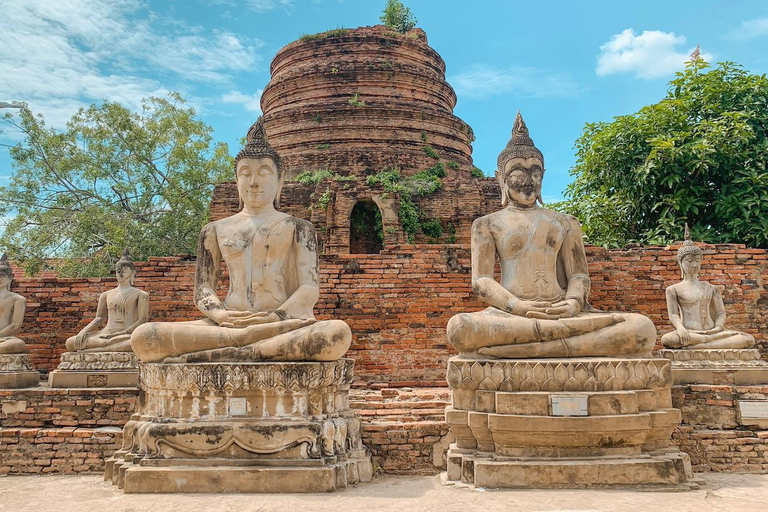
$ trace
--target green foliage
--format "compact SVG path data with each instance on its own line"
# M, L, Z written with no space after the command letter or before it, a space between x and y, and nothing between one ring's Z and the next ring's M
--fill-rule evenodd
M306 34L302 35L299 39L300 41L305 42L320 40L325 39L332 37L340 37L346 35L351 31L348 29L342 28L338 28L332 30L315 34Z
M612 123L588 123L576 144L578 160L571 173L577 177L566 191L567 200L556 207L578 217L584 225L585 237L589 243L607 246L623 246L630 243L663 244L682 239L684 222L690 223L694 239L714 243L739 242L755 247L768 247L768 77L748 73L735 63L724 62L707 72L709 65L697 57L670 82L667 97L657 104L648 105L635 114L615 118Z
M328 143L322 143L316 145L316 149L321 150L329 149L332 146Z
M422 130L421 133L421 140L426 143L428 140L428 136L425 130Z
M445 169L442 163L437 162L435 166L419 172L410 177L402 178L398 169L394 167L370 176L365 181L370 186L379 186L387 192L398 194L399 200L398 216L409 242L413 242L415 236L422 227L417 204L413 200L414 196L421 197L434 193L442 188L441 178L445 176Z
M448 162L447 166L452 169L458 169L460 166L460 164L454 160L452 160Z
M331 195L330 187L328 187L323 193L320 197L317 202L320 207L324 210L326 210L330 201Z
M408 7L405 7L399 0L389 0L382 13L380 20L384 25L399 33L404 34L416 26L417 20Z
M441 159L439 155L431 146L427 145L423 147L425 154L431 158L438 160Z
M365 105L365 101L359 99L359 94L355 93L351 99L348 102L349 105L356 108L364 107Z
M484 178L485 176L484 172L476 166L472 168L471 172L471 176L477 178Z
M80 110L72 117L64 131L47 128L41 115L35 116L27 109L20 110L20 120L8 114L3 119L24 133L24 140L9 150L13 161L13 174L9 184L0 188L0 215L10 219L0 239L0 250L23 263L28 273L40 270L49 258L56 258L56 270L66 276L103 276L111 274L124 248L130 247L135 258L195 253L200 229L207 220L210 199L215 183L233 179L232 160L226 144L213 142L212 129L197 118L194 109L186 107L180 95L174 93L165 98L145 98L141 112L133 112L118 104L108 102Z
M296 176L296 181L299 183L306 186L310 186L315 185L320 182L333 176L333 172L329 169L318 169L314 171L305 171Z
M424 234L429 237L437 239L441 237L443 233L443 230L440 222L436 219L429 219L421 221L421 229Z

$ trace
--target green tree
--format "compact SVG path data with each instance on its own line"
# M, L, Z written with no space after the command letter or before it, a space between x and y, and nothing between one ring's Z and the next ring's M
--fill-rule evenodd
M400 33L405 33L412 29L416 26L417 20L408 7L405 7L399 0L389 0L382 13L380 20L384 25Z
M713 69L699 57L693 55L685 70L670 81L668 94L661 102L643 107L637 114L618 117L612 122L588 123L576 144L577 162L570 172L577 178L566 190L566 201L554 207L574 214L582 221L587 242L612 247L630 244L663 244L682 239L684 222L690 223L694 239L714 243L743 243L753 247L768 247L768 80L765 75L750 74L733 62L722 62Z
M9 219L0 238L0 249L22 262L29 273L39 270L46 261L52 261L63 276L108 276L125 247L130 247L135 258L195 253L199 231L207 219L209 203L214 185L232 176L232 160L226 144L213 142L211 128L195 117L194 109L186 107L183 99L175 93L166 98L147 98L140 112L134 112L116 103L107 102L77 111L62 132L46 127L42 115L35 116L27 109L20 110L20 119L7 114L3 119L24 133L24 140L10 149L14 167L9 186L0 187L0 214Z

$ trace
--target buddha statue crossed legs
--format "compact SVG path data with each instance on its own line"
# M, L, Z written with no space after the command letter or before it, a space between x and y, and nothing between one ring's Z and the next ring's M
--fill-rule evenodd
M648 357L656 341L656 330L651 320L639 314L596 312L587 302L590 284L581 228L575 217L539 207L544 170L542 153L534 146L522 117L518 112L510 141L498 158L497 177L501 190L504 209L476 220L472 227L471 251L473 292L490 307L480 312L459 314L450 319L447 329L449 342L465 357L531 358L635 355ZM501 281L494 280L495 257L500 261Z
M192 322L148 323L136 329L131 338L132 347L141 360L147 362L268 361L333 361L342 357L351 343L351 332L347 324L339 320L315 321L313 308L319 296L319 279L317 242L314 228L310 222L277 211L275 207L282 187L282 177L279 157L266 140L260 119L249 131L246 146L236 157L237 188L244 208L235 215L210 223L203 228L199 241L195 282L195 303L206 319ZM229 292L222 302L216 293L222 259L228 266L230 283Z
M666 290L666 299L669 318L676 330L662 336L662 344L668 349L746 349L755 347L755 339L751 334L723 329L726 317L723 301L718 289L709 283L699 280L703 251L690 240L688 225L685 229L685 240L682 247L678 250L677 259L683 278L682 282L669 286Z

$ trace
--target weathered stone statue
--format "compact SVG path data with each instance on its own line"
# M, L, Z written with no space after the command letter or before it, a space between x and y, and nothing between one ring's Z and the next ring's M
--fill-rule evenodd
M116 264L117 287L101 294L99 298L96 317L75 336L69 338L66 342L67 349L72 352L78 351L87 352L131 352L130 338L132 333L138 326L147 322L149 306L149 294L133 286L136 270L127 248L122 257ZM106 326L101 330L97 330L103 325L106 320Z
M688 457L669 445L672 431L680 422L680 411L671 407L670 361L649 357L656 341L656 330L650 319L635 313L599 313L587 303L590 281L580 225L574 217L539 207L544 166L542 154L534 145L519 112L508 145L499 155L497 173L504 209L476 220L472 228L471 248L473 292L490 306L482 312L458 314L447 325L448 340L460 353L448 361L447 379L453 397L446 410L446 420L456 441L448 449L446 483L456 482L489 488L559 488L592 486L661 485L686 489L692 473ZM495 258L500 261L500 282L494 278Z
M147 322L149 311L149 294L133 286L136 270L127 248L116 265L117 287L100 294L95 318L76 335L67 339L66 346L69 351L61 354L61 361L56 370L49 374L49 386L64 388L77 387L135 387L138 382L138 359L132 351L130 340L131 335L137 327Z
M138 328L130 339L134 350L141 360L149 362L166 360L180 362L225 361L334 361L343 356L351 342L351 332L347 324L339 320L316 322L312 310L319 296L317 241L312 223L275 210L283 179L278 155L266 142L260 122L249 131L247 146L236 157L237 186L243 208L239 213L206 225L201 232L198 252L194 301L198 308L207 318L201 321L169 323L148 323ZM227 263L230 281L229 293L222 302L216 293L222 259Z
M676 330L662 336L661 343L668 349L718 349L722 348L739 349L751 348L755 346L755 339L751 334L724 329L726 314L722 298L718 289L709 283L699 280L703 251L690 240L688 225L685 229L685 240L677 253L677 261L680 267L683 279L680 283L669 286L666 290L666 301L670 321Z
M768 382L768 363L764 362L752 334L724 329L726 314L720 291L712 284L699 280L703 252L690 238L689 228L686 224L684 241L677 253L677 262L680 267L683 280L666 288L666 299L669 318L675 330L662 336L661 341L665 348L658 352L663 357L672 360L672 375L676 384L716 384L761 385Z
M26 345L17 335L21 329L26 309L26 299L20 295L10 291L14 273L5 253L0 259L0 388L16 388L34 386L39 384L39 373L31 369L26 351Z
M448 341L463 355L470 357L484 356L512 358L635 355L649 355L655 343L656 330L650 319L638 314L595 312L587 302L590 281L580 225L574 217L539 207L544 166L542 153L534 146L519 112L509 142L498 158L497 178L502 192L502 210L475 220L472 229L472 282L474 294L490 306L482 312L458 314L448 323ZM494 264L497 256L500 262L501 281L494 280Z
M266 140L260 119L248 132L247 145L235 158L237 184L243 208L239 214L206 225L201 232L198 253L194 301L207 319L187 322L142 324L131 334L131 345L141 360L139 386L142 393L140 408L124 428L123 447L106 464L105 477L128 492L325 492L372 479L371 455L362 444L360 421L349 407L348 393L353 377L353 361L342 358L351 343L351 330L342 320L316 321L312 310L319 296L317 244L313 224L275 210L282 183L280 158ZM216 294L222 259L229 270L229 292L223 301Z
M20 331L23 322L26 309L26 299L20 295L10 291L10 287L13 279L12 269L8 261L7 255L3 254L2 259L0 259L0 354L20 354L26 352L26 347L24 342L16 336Z

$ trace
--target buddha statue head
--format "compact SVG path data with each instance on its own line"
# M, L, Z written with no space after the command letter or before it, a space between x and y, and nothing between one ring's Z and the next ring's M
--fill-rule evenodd
M683 245L678 249L677 256L678 265L680 266L682 277L686 279L686 276L695 277L699 276L703 252L691 239L689 227L686 222L685 228Z
M0 290L6 289L10 289L12 283L13 277L13 272L8 259L7 254L3 254L0 260Z
M545 171L543 156L540 150L536 148L530 136L526 125L519 111L518 112L514 124L510 141L497 159L496 177L500 185L502 206L506 206L509 200L516 206L527 208L534 206L537 201L542 204L541 191L543 176Z
M118 261L116 265L116 278L119 285L123 285L127 283L133 286L136 272L134 263L130 255L129 249L127 247L123 253L122 257Z
M262 118L260 117L248 131L246 145L238 154L235 159L235 168L241 208L259 209L271 203L277 208L283 183L283 175L279 156L266 140Z

